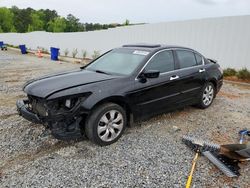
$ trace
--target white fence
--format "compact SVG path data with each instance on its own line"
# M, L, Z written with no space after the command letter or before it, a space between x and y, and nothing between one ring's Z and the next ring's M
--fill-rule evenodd
M240 68L245 67L250 68L250 15L246 16L226 17L185 21L171 22L123 27L105 30L88 32L66 33L57 33L35 32L22 34L12 33L0 34L0 40L13 45L26 44L27 48L36 49L38 46L43 47L49 50L51 46L60 48L61 55L66 48L70 51L69 55L71 55L72 50L77 47L78 51L78 56L81 56L81 50L87 50L90 57L94 50L96 50L102 53L112 48L118 47L124 44L133 43L152 43L171 44L189 47L193 48L200 52L206 56L217 60L224 68L229 67Z

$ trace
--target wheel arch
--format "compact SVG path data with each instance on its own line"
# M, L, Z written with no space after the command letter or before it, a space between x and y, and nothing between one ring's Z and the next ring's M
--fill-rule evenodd
M125 97L121 96L111 96L106 98L105 98L99 101L95 104L92 106L91 110L92 110L105 103L114 103L121 106L125 110L127 118L128 121L127 121L130 126L131 123L130 122L133 117L132 107L130 105L126 100Z
M215 91L216 94L217 92L217 80L214 78L211 79L207 81L210 82L214 85Z

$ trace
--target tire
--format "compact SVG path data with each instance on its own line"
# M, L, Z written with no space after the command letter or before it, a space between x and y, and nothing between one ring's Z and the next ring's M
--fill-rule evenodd
M112 103L106 103L94 108L94 109L91 113L86 120L85 127L85 133L89 140L98 145L103 146L109 145L115 142L120 138L124 131L127 124L127 119L125 110L120 106L116 104Z
M208 108L213 102L216 93L215 92L215 88L213 83L209 82L205 84L199 97L199 103L197 105L199 108L204 109Z

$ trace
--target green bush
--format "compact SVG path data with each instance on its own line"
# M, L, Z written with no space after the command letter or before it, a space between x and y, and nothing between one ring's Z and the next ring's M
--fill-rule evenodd
M64 56L66 56L67 57L69 53L69 50L66 48L64 51Z
M238 72L234 69L232 68L228 68L224 70L223 71L223 75L226 77L231 76L235 76L237 73Z
M73 49L72 53L72 57L75 58L78 53L78 49L76 48L74 49Z
M19 46L11 45L12 44L7 44L7 47L18 48L19 48Z
M250 80L250 71L248 70L246 69L248 68L244 68L240 70L239 70L236 75L237 77L237 78L245 80Z
M87 51L86 50L82 50L82 57L84 60L87 56Z
M100 52L95 50L93 53L92 58L93 59L95 59L99 57L100 56Z
M46 54L50 54L49 53L48 49L44 48L42 49L42 53Z

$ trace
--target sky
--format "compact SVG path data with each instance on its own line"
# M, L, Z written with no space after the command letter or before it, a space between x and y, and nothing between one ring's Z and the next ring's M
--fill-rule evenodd
M250 15L250 0L67 0L69 1L63 0L0 0L0 7L10 7L14 5L20 8L25 8L30 7L34 9L55 9L59 15L66 16L70 13L79 18L81 22L108 23L123 23L127 18L132 23L153 23L184 20L197 19L211 17L231 16L240 15Z

